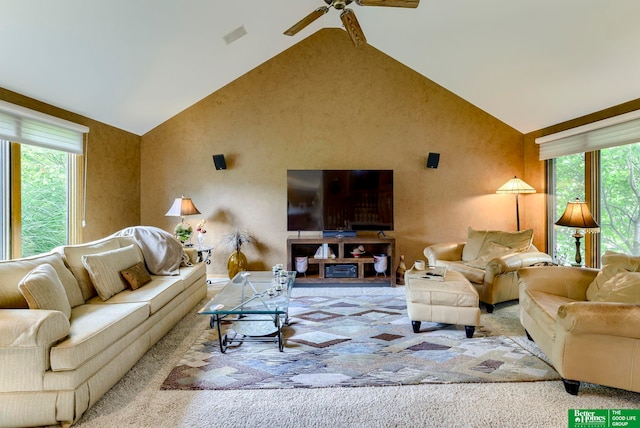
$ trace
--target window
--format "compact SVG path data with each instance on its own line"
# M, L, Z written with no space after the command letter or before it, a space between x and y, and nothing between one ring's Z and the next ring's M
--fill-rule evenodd
M0 141L0 147L3 176L1 181L2 211L2 227L0 234L2 241L2 259L25 257L48 251L57 246L73 242L79 234L78 226L80 222L71 223L79 216L73 211L78 204L71 200L79 193L75 190L79 185L75 179L79 165L78 156L61 151L4 141Z
M560 218L568 202L577 198L587 202L593 216L600 225L600 233L584 235L581 250L587 266L598 267L603 251L613 251L639 256L640 249L640 111L626 114L562 132L535 140L540 144L540 157L547 160L547 178L550 195L548 202L548 234L549 250L560 264L571 264L574 260L576 248L572 229L554 227L554 222Z
M0 220L0 259L23 257L48 251L57 246L81 241L82 191L82 164L84 144L84 133L88 132L88 128L0 101L0 202L2 209Z
M602 150L600 156L600 224L601 228L600 239L602 251L611 251L640 256L640 143L636 143Z
M549 252L557 263L564 265L568 265L575 261L575 240L572 236L574 230L553 227L553 223L561 217L565 210L567 202L578 198L585 201L585 157L583 153L579 153L561 157L550 161L553 173L552 178L551 195L553 196L549 201L551 206L549 222L551 226L549 237Z

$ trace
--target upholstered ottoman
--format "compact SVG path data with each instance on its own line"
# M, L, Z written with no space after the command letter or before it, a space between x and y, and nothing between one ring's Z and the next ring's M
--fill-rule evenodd
M464 325L467 338L471 338L480 321L479 296L477 291L461 273L447 270L443 281L427 279L426 271L419 271L412 268L405 273L407 310L414 332L419 333L421 322L434 322L447 324Z

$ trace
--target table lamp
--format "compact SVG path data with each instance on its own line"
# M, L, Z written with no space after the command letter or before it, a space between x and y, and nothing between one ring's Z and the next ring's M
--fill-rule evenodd
M179 240L184 243L189 240L192 233L192 229L190 225L184 222L184 217L190 215L200 214L200 211L195 206L190 198L186 198L183 194L180 198L175 198L175 199L172 205L165 215L166 216L170 216L181 217L181 222L176 225L174 232Z
M520 193L536 193L536 190L534 188L515 176L511 179L498 189L497 189L496 193L509 193L515 195L516 205L516 213L517 229L519 232L520 228L519 211L518 198Z
M568 202L565 211L559 220L554 223L556 225L576 229L572 236L575 238L576 250L575 261L578 266L582 265L582 260L580 252L580 239L584 236L582 232L589 233L598 233L600 230L599 224L594 220L586 203L576 198L576 200Z

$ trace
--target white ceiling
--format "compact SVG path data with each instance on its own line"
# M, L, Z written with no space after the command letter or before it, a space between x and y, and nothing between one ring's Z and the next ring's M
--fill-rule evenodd
M339 13L333 10L292 38L281 33L324 2L315 0L0 0L0 86L140 135L144 133L323 27L340 27ZM423 0L417 9L352 6L371 45L524 133L536 130L640 97L640 0ZM243 25L248 34L228 46L222 37Z

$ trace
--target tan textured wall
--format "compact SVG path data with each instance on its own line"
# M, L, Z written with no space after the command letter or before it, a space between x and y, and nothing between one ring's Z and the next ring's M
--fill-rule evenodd
M495 190L514 175L523 176L524 156L522 134L373 48L355 49L343 30L325 28L142 136L141 205L141 222L171 230L179 219L163 217L173 199L181 194L191 197L203 215L187 219L194 226L201 217L208 221L207 243L218 246L221 236L236 224L253 232L259 244L246 252L252 269L267 268L286 259L286 169L393 169L395 173L395 232L398 254L405 254L409 263L422 256L422 249L429 243L465 239L467 227L515 230L515 203L512 195L495 195ZM228 252L217 247L210 273L224 273ZM227 171L215 171L211 155L223 152L229 165ZM441 153L439 168L427 170L424 165L428 151ZM521 211L522 227L527 225L529 214Z
M0 88L0 99L57 117L90 127L88 149L86 226L83 231L83 241L89 241L105 236L125 227L140 224L140 137L113 127L32 99L4 89Z

